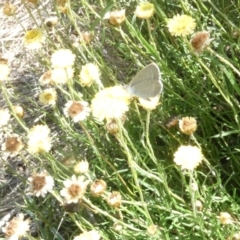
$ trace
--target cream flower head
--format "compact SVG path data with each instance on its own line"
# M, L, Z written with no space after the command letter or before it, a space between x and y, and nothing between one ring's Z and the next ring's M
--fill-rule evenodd
M41 48L43 44L45 41L45 37L43 31L39 29L33 29L26 32L23 40L26 47L30 49L37 49Z
M101 86L102 85L100 79L100 73L99 69L97 65L92 63L87 63L86 65L82 66L82 68L79 76L80 80L80 85L85 87L85 86L89 87L90 86L95 82L99 85Z
M136 18L137 17L143 19L148 19L152 17L154 13L155 9L154 10L154 5L152 3L146 2L144 3L142 3L138 6L137 7L135 11Z
M39 99L40 103L42 103L44 105L49 105L54 106L56 103L57 98L57 94L56 90L52 88L47 88L49 89L46 89L42 92L39 94Z
M52 67L55 68L61 68L72 67L74 63L75 59L75 54L73 54L71 50L67 49L59 49L52 54L51 59Z
M149 111L153 110L159 105L159 101L160 95L155 96L157 97L150 98L148 99L138 98L139 103L144 109Z
M28 133L28 150L29 152L34 154L35 153L44 152L49 152L51 148L52 144L51 143L51 139L49 135L50 134L50 130L47 125L36 125L30 129Z
M65 180L63 184L64 184L64 188L60 191L61 196L63 196L67 204L73 203L77 203L84 195L86 191L87 186L89 183L89 181L84 181L84 178L86 177L82 176L77 177L74 175L69 179Z
M198 147L194 146L180 146L176 152L174 154L174 162L182 168L182 169L193 170L200 164L203 158L203 156L200 149Z
M8 109L0 109L0 127L1 127L7 124L10 119L11 116Z
M87 161L80 161L76 163L74 167L74 172L77 174L84 174L88 172L89 168L89 162Z
M128 105L130 104L130 96L129 94L123 87L119 86L115 86L113 87L109 87L102 90L97 93L93 99L91 105L92 112L93 116L99 120L99 121L103 121L105 119L121 118L125 112L127 112L129 109Z
M221 212L220 215L219 219L221 224L226 225L234 223L233 222L233 220L231 216L228 212Z
M75 122L83 121L84 120L90 115L90 111L91 111L88 103L84 101L68 101L65 105L64 109L63 110L65 116L69 117Z
M74 237L74 240L100 240L101 237L99 233L95 230L90 230L92 231L85 232L83 233L78 236Z
M10 73L10 69L8 65L8 61L6 59L0 58L0 84L2 80L3 81L7 80L8 77Z
M67 67L63 68L55 68L52 70L51 71L51 79L53 83L57 85L58 84L66 84L69 80L73 78L74 74L74 69L71 67Z
M125 13L125 9L121 9L123 10L118 10L106 13L104 17L104 19L108 19L109 23L114 26L118 26L122 24L125 20L126 18Z
M31 220L27 219L24 222L24 216L21 212L17 217L15 217L10 221L6 224L6 226L2 228L2 232L3 231L5 235L5 239L17 240L18 239L23 236L25 236L30 227L29 225L30 221Z
M186 15L180 15L178 14L168 21L167 26L171 35L176 36L186 36L193 33L193 32L196 27L196 23L194 19L190 16Z
M52 190L54 185L54 181L52 177L48 175L49 174L45 171L42 172L38 174L34 174L30 177L28 179L29 183L29 187L27 190L28 194L31 195L38 197L40 196L45 197L46 194Z

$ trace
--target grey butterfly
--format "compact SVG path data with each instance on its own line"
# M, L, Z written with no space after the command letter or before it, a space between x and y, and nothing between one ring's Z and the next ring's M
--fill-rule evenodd
M127 87L127 91L133 96L139 97L145 99L147 99L155 97L161 93L163 89L163 84L161 78L161 74L159 68L156 63L151 63L137 73L133 78Z

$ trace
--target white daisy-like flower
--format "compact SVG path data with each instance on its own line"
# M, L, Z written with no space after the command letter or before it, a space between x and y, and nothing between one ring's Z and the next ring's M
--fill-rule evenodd
M92 231L85 232L75 237L74 240L100 240L101 237L99 233L95 230L90 230Z
M23 149L24 145L24 144L20 136L16 134L12 134L8 136L7 137L5 141L2 145L2 151L7 152L14 156L15 155L16 155Z
M50 130L47 125L36 125L29 130L28 137L28 150L29 152L34 154L35 153L44 152L49 152L51 148L52 144L51 143L51 139L49 135L50 135Z
M116 86L112 87L109 87L102 90L98 92L92 100L91 105L92 115L100 121L117 118L118 119L120 119L129 109L130 100L130 96L128 92L121 86Z
M21 212L17 217L15 217L10 221L6 224L6 226L2 228L2 232L3 231L5 235L5 239L10 240L18 240L20 237L25 236L30 227L29 222L30 224L30 220L28 219L24 220L24 216Z
M46 89L39 94L39 99L40 103L42 103L44 105L49 105L54 106L56 103L57 98L57 94L56 90L52 88L47 88L49 89Z
M194 146L180 146L174 155L174 162L182 168L182 169L193 170L202 162L203 156L201 151L198 147Z
M51 77L53 84L66 84L69 80L73 78L74 74L74 69L71 67L67 67L65 68L54 68L51 72Z
M37 197L41 196L44 197L45 197L45 195L53 189L54 185L54 179L45 171L42 172L37 174L33 174L32 176L28 178L29 186L28 190L27 188L27 192L29 195L33 195Z
M0 109L0 127L1 127L7 124L10 119L11 116L8 109Z
M100 73L99 69L97 65L92 63L89 63L83 66L82 67L79 77L80 77L80 83L82 86L86 86L88 87L92 85L95 81L100 87L102 84L100 80Z
M75 58L76 57L75 54L73 54L71 50L67 49L60 49L56 51L52 54L51 61L53 69L54 68L63 68L70 67L74 64Z
M77 203L84 195L86 191L86 189L89 183L89 181L84 181L84 178L86 177L82 176L76 177L76 175L74 175L69 179L65 180L63 184L64 184L64 188L60 191L61 196L63 196L67 204L73 203Z
M84 101L68 101L65 105L63 111L65 115L65 116L69 117L75 122L77 122L85 120L90 114L91 109L90 108L88 103Z
M77 174L83 174L87 173L89 169L89 165L88 161L79 161L74 167L74 172Z
M41 48L43 44L45 41L46 37L44 35L43 31L40 29L33 29L26 32L23 40L25 45L28 49L37 49Z

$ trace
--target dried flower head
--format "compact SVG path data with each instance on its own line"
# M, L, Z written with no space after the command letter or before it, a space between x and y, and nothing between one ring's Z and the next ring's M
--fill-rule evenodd
M26 32L23 40L26 47L30 49L37 49L41 48L43 44L45 41L45 37L43 31L39 29L33 29Z
M0 127L1 127L7 124L10 119L11 116L8 109L0 109Z
M9 16L10 16L14 15L16 11L16 7L12 4L9 2L5 2L3 7L3 11L4 15Z
M93 99L91 105L92 112L93 116L99 120L99 121L103 121L105 119L121 118L129 109L128 105L130 104L130 96L129 94L123 87L119 86L116 86L112 87L106 88L98 92Z
M29 130L28 135L28 150L29 152L34 154L35 153L45 152L49 152L51 148L52 144L51 143L51 139L49 135L50 135L50 130L47 125L35 125Z
M119 129L120 127L116 119L107 119L107 121L105 127L105 128L109 133L114 135L118 133L120 129ZM119 119L117 119L121 122L122 126L125 122L127 118L126 115L121 115L123 116Z
M148 19L152 17L154 13L155 9L154 10L154 5L148 2L144 2L146 3L142 3L138 6L137 7L135 11L136 18L137 17L141 19Z
M113 230L115 230L117 232L121 232L123 228L123 225L119 222L115 222L113 225Z
M55 0L58 5L63 6L67 3L68 0Z
M194 19L190 16L186 15L180 15L178 14L169 20L167 26L171 35L176 36L186 36L193 33L193 32L196 27L196 23Z
M174 162L182 168L182 169L193 170L200 164L203 158L203 156L200 149L198 147L194 146L180 146L174 155Z
M54 180L46 171L42 171L44 172L32 174L32 176L28 178L29 186L27 190L28 194L31 195L38 197L40 196L45 197L48 192L52 191L52 190L54 186Z
M52 79L52 70L49 70L45 72L39 79L40 86L41 85L55 84L54 83L54 81Z
M51 72L51 78L54 84L66 84L69 80L73 78L74 72L73 68L71 67L67 67L65 68L54 68Z
M84 176L81 176L77 177L74 175L69 179L65 180L63 184L64 184L64 188L60 191L60 193L65 199L65 201L67 204L72 203L77 203L84 195L86 191L87 186L89 183L89 181L84 181Z
M197 211L202 211L203 207L203 205L201 201L200 200L196 200L195 203L195 207Z
M159 94L158 96L151 98L148 99L138 98L139 103L145 110L150 111L155 109L159 104L159 96L160 98Z
M56 90L52 88L47 88L49 89L46 89L42 92L39 94L39 99L40 103L42 103L44 105L49 105L54 106L56 103L57 98L57 94Z
M24 112L23 108L19 105L15 105L14 107L13 105L13 110L15 113L19 118L23 118L25 113Z
M10 221L6 224L6 226L2 228L3 233L4 232L6 240L7 239L16 240L25 235L27 235L26 234L30 227L29 225L30 221L29 219L24 220L24 216L21 212L17 217L15 217Z
M235 233L226 239L229 240L240 240L240 232L236 232L238 233Z
M89 63L83 66L82 67L79 77L80 78L80 82L81 86L85 86L89 87L90 86L95 82L99 85L101 86L100 73L98 66L92 63Z
M48 28L53 28L56 24L57 26L58 21L58 17L50 17L46 19L44 23Z
M91 184L90 189L91 194L96 197L99 197L103 195L106 189L107 185L105 181L101 179L97 180L96 180Z
M89 32L85 31L87 32L82 32L80 36L81 38L81 42L85 42L83 43L87 44L91 43L94 38L94 34L91 32Z
M150 225L149 227L148 225L147 232L150 236L153 236L157 233L158 227L157 225Z
M87 102L83 101L68 101L65 105L63 111L65 115L65 116L69 117L75 122L83 121L84 120L90 115L90 110L89 105Z
M210 33L206 31L203 31L199 32L195 33L195 34L192 38L190 42L194 51L199 54L200 53L209 46L211 42L214 39L210 39Z
M8 136L2 146L2 150L11 154L14 155L18 154L23 148L24 146L23 142L21 138L21 137L16 134L11 134L13 135Z
M10 69L8 65L8 61L6 59L0 58L0 83L3 81L7 80L8 77L10 73Z
M221 212L220 215L219 219L221 224L226 225L234 223L233 222L232 218L230 214L226 212Z
M63 68L72 67L74 63L75 59L75 54L73 54L71 50L67 49L59 49L52 54L51 59L52 67L55 68Z
M183 117L183 118L179 120L179 128L182 133L189 135L193 134L196 131L197 127L197 122L195 118L191 117Z
M88 161L80 161L76 163L74 167L74 172L77 174L83 174L87 173L89 169L89 165Z
M121 9L123 10L118 10L111 12L106 13L104 17L104 19L108 19L110 24L114 26L118 26L122 24L125 20L126 18L125 13L125 9Z
M74 236L74 240L100 240L101 237L99 233L95 230L90 230L92 231L85 232L75 237Z
M118 208L119 208L122 202L122 198L120 193L116 191L115 191L111 193L110 193L107 199L108 204L113 207Z

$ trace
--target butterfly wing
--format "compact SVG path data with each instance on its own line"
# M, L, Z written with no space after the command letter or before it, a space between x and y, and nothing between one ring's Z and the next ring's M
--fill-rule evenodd
M146 99L151 98L156 96L162 92L163 86L161 79L161 75L160 71L158 67L155 63L151 63L137 73L133 78L127 88L128 91L131 95L139 97Z

